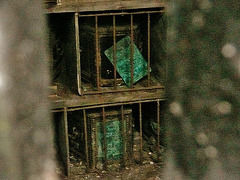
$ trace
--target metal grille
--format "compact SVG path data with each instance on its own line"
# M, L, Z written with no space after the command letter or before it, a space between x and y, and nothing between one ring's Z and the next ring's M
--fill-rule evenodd
M92 14L86 12L68 14L49 14L50 38L50 44L52 51L53 63L52 67L53 75L53 84L60 83L58 90L63 86L62 94L77 93L81 95L96 94L114 92L126 92L157 89L164 88L166 64L165 58L166 54L165 48L166 44L166 25L164 15L164 8L135 11L137 10L113 11L103 13L99 12Z
M119 168L129 166L133 163L141 164L149 160L158 162L161 149L160 140L160 120L161 116L160 105L165 99L164 88L165 72L165 41L166 25L163 17L164 7L155 9L135 10L96 12L91 12L50 14L49 18L53 51L53 67L57 88L58 94L53 101L53 110L56 132L56 141L59 157L65 168L66 172L79 172L79 164L83 163L82 169L88 171L95 169L107 169L114 164L119 164ZM76 96L77 91L81 96Z
M108 165L115 164L120 164L120 167L125 167L133 163L142 163L146 160L145 151L153 153L155 155L155 159L150 160L158 162L161 148L160 143L160 119L161 115L160 106L162 100L159 99L155 101L132 102L121 104L102 105L95 107L86 107L66 108L52 111L55 115L55 120L60 124L64 123L65 125L62 130L56 130L57 134L58 140L61 144L61 156L66 158L62 160L67 172L74 171L74 162L84 161L84 170L88 171L94 168L99 168L99 162L103 169L108 170ZM115 140L120 142L115 142L116 145L121 144L121 148L115 150L120 156L110 159L111 147L109 144L110 133L112 138L115 136ZM154 143L152 146L151 150L144 150L144 145L149 137L154 137ZM99 151L99 142L98 142L100 130L101 130L101 139L100 154ZM150 128L151 123L155 124L155 129ZM115 116L115 117L110 120L110 116ZM149 112L149 108L155 110ZM113 130L109 130L110 125ZM115 123L114 129L112 126ZM110 121L112 124L108 125ZM153 133L150 136L149 133Z
M161 69L165 69L163 62L157 62L161 59L155 55L151 55L157 50L152 49L152 43L155 48L164 47L165 45L164 40L160 38L166 34L156 36L156 33L153 32L157 25L161 29L166 29L165 25L160 23L164 9L157 9L159 10L146 11L124 12L96 13L98 14L77 14L77 20L79 28L79 34L78 39L80 51L79 61L78 66L80 71L78 77L82 77L79 80L80 89L83 90L80 94L91 94L108 92L131 91L159 88L163 88L163 84L159 77L163 79L164 74L163 72L159 73L155 66L161 67ZM126 82L119 82L124 78L120 71L125 71L118 67L118 63L122 60L117 47L120 39L127 36L130 36L130 55L128 54L130 61L124 65L130 67L130 79L127 87ZM141 66L135 62L135 57L137 53L136 49L139 50L147 64L146 69L147 73L143 78L136 82L134 82L136 74L141 74L143 71L136 72ZM103 53L110 45L112 49L112 65ZM104 47L104 38L107 39L108 46ZM108 79L104 78L108 72L112 77ZM165 57L164 49L159 56ZM107 68L107 63L110 64Z

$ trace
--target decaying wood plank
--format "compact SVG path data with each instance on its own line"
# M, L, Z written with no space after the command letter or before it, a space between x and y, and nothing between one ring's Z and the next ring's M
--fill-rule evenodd
M117 1L109 0L101 0L95 1L97 0L85 1L79 1L81 0L75 1L67 1L61 0L61 4L55 5L47 5L46 8L46 12L49 13L71 12L77 12L96 11L117 10L135 9L148 8L154 8L165 7L166 3L165 4L165 0L138 0L122 0Z

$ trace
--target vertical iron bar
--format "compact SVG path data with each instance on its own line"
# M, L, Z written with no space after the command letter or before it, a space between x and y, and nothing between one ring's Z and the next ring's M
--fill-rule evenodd
M86 160L87 164L86 169L88 171L90 166L89 162L89 158L88 145L88 138L87 134L88 136L87 128L87 124L86 111L87 110L83 109L84 124L84 128L85 142L85 148Z
M80 40L79 25L79 13L75 13L75 30L76 46L76 56L77 60L76 58L77 62L77 79L78 91L79 95L83 94L81 92L81 65L80 60L81 62L80 57Z
M97 138L97 133L100 133L97 130L96 124L96 120L97 119L93 118L91 120L91 132L92 138L91 136L92 140L91 138L92 143L91 141L91 146L93 150L91 153L92 157L92 163L91 167L94 168L96 168L97 152L97 142L96 138L97 140L96 136Z
M116 83L117 79L116 66L117 65L116 50L116 17L117 16L113 15L113 54L114 68L114 89L117 89L117 85L116 87L117 81Z
M126 137L128 141L129 142L130 142L129 146L129 150L132 152L134 152L134 142L133 137L134 139L133 134L133 125L135 120L134 119L131 114L131 117L129 121L129 126L130 127L126 126ZM127 158L130 159L130 157Z
M160 102L158 99L157 104L157 159L159 162L159 158L160 152L159 154L160 148Z
M106 135L107 137L106 130L106 120L105 109L106 108L102 107L103 124L103 145L104 159L104 167L105 171L107 168L107 142Z
M127 142L126 135L126 131L124 117L124 108L122 104L121 107L121 112L122 126L122 140L123 144L122 142L123 148L123 167L127 166L126 165L126 140Z
M95 16L95 38L96 54L96 65L97 81L97 90L100 91L100 81L99 62L100 61L99 58L99 43L98 28L98 16Z
M64 116L63 125L64 131L63 136L65 136L64 141L66 142L65 146L66 144L66 148L65 151L67 152L63 152L64 154L64 158L66 158L66 174L67 176L70 170L70 163L69 150L69 146L68 131L68 120L67 113L67 109L68 108L64 107Z
M134 78L133 80L134 76L134 39L133 24L133 14L131 14L131 26L130 24L131 28L130 26L131 32L131 61L130 59L131 63L131 88L133 88L133 84L134 80L133 82Z
M142 164L143 159L142 155L143 141L142 126L142 105L143 104L139 103L139 117L140 131L140 164Z
M150 29L150 24L151 26L150 21L150 13L148 13L148 21L147 19L148 26L147 24L148 28L148 41L147 39L148 43L147 41L148 45L148 57L147 55L148 59L148 86L151 86L151 78L150 73L151 69L149 68L151 68L150 63L150 55L151 57L150 52L151 48L150 50L151 46L150 48L150 36L151 38Z

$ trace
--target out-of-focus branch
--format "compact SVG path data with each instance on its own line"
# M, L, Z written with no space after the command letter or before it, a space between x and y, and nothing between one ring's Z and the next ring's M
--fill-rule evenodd
M27 1L29 0L14 0L10 1L6 0L1 2L0 11L0 143L0 179L13 180L22 180L31 179L38 180L47 179L49 180L56 179L55 170L55 166L53 158L53 135L51 127L50 114L50 104L47 98L47 87L49 83L48 58L46 49L47 45L44 32L46 28L41 1L37 0Z

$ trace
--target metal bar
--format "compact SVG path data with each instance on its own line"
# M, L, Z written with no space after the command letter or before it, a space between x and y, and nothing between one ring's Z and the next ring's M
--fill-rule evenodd
M98 28L98 16L95 16L95 38L96 54L96 65L97 81L97 90L100 91L100 81L99 62L100 61L99 58L99 43Z
M131 23L130 27L131 31L131 57L130 62L131 60L130 64L131 62L131 88L133 88L133 82L134 78L133 80L134 76L134 58L133 60L134 54L134 39L133 24L133 14L130 15L131 19Z
M116 86L117 82L116 83L117 79L116 66L117 65L116 52L116 17L114 14L113 19L113 55L114 71L114 89L117 89L117 84Z
M148 57L147 55L148 59L148 86L151 86L151 81L150 70L151 72L150 63L150 55L151 57L150 52L151 48L150 50L151 46L150 48L150 36L151 38L150 29L150 24L151 26L150 22L151 24L150 19L150 15L148 12L148 18L147 22L148 26L147 24L148 28L148 41L147 39L148 43L147 41L148 47Z
M91 123L92 127L91 129L92 133L91 131L92 137L91 136L92 140L91 138L92 142L91 145L93 152L92 150L91 156L92 154L92 166L90 167L95 168L96 168L96 164L97 150L97 146L96 139L98 138L96 138L98 131L97 133L96 120L95 118L91 118Z
M122 126L122 130L121 132L122 136L122 140L123 144L122 142L123 148L123 162L122 164L124 168L126 165L126 158L127 160L126 151L126 140L127 142L126 133L125 123L124 116L124 108L122 104L121 107L121 112Z
M69 150L69 146L68 131L68 120L67 113L67 109L68 108L64 107L64 118L63 122L64 134L63 133L65 144L63 145L67 147L64 148L66 152L61 152L64 153L64 157L66 161L66 165L65 163L66 169L66 174L67 176L70 170L70 163Z
M86 161L87 162L86 169L88 171L90 166L89 159L88 143L88 139L87 124L86 111L87 110L83 109L84 124L84 128L85 142L85 147Z
M81 70L80 55L80 41L79 28L79 24L78 19L79 17L78 13L75 13L75 30L76 46L76 50L77 66L77 80L78 92L80 96L81 94Z
M160 152L159 154L160 150L160 102L158 99L157 104L157 158L158 162L159 160Z
M107 144L106 135L107 137L106 128L106 118L105 111L105 107L102 107L102 111L103 121L102 125L103 129L103 145L104 159L104 168L106 171L107 167Z
M135 119L132 117L129 122L129 130L126 130L126 134L129 142L130 140L131 143L129 144L129 148L131 152L134 152L134 146L133 131L133 126ZM133 158L133 156L127 158L129 159L129 160Z
M149 100L145 100L135 101L131 101L124 103L123 102L108 104L100 104L92 106L82 107L69 107L68 111L73 111L87 109L91 109L105 107L115 106L124 105L129 105L133 104L140 103L155 102L157 100L155 99L151 99ZM163 101L167 99L164 98L162 99L158 99L159 101ZM55 112L63 112L63 108L61 111L60 109ZM54 110L51 111L54 112Z
M109 13L93 14L79 14L79 17L85 17L100 16L106 16L121 15L126 15L135 14L133 15L140 14L146 14L151 13L149 14L158 13L162 13L166 12L165 9L161 9L163 10L153 11L146 11L130 12L125 12L113 13Z
M140 134L140 165L142 163L143 159L143 154L142 150L143 146L143 141L142 126L142 105L143 104L139 103L139 117L140 131L139 136Z

